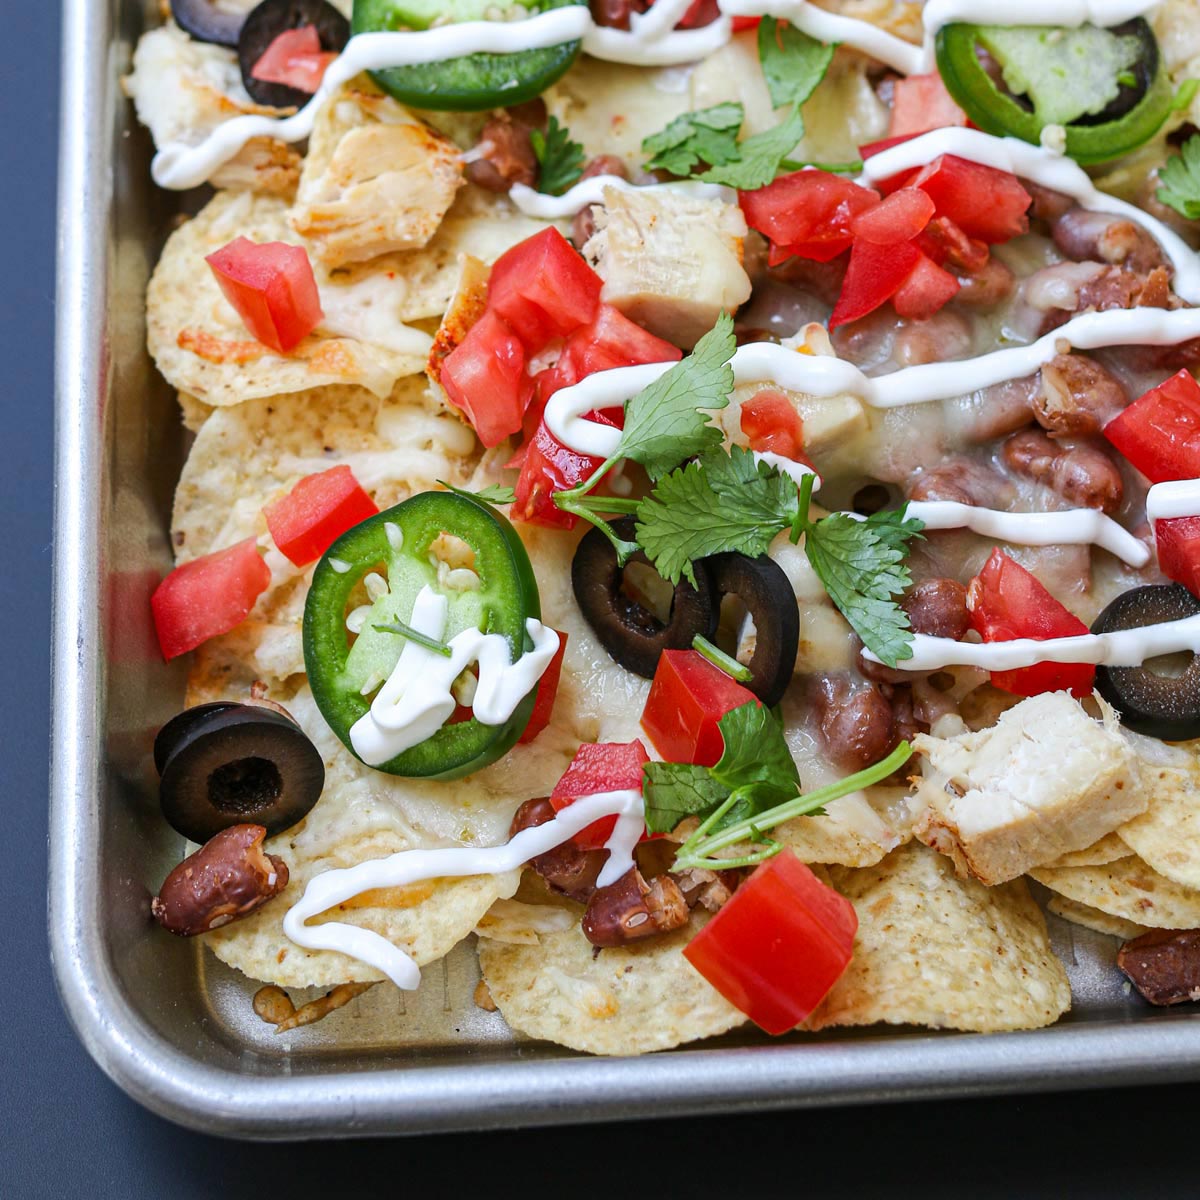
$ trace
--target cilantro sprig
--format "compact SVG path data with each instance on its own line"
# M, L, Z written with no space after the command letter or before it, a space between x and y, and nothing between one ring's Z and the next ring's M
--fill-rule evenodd
M423 633L397 618L387 624L376 624L372 627L379 632L396 634L426 649L446 657L452 657L453 652L450 646L440 640Z
M759 56L773 107L793 106L780 124L738 141L745 114L742 104L729 102L681 115L660 132L644 139L642 149L650 157L645 167L650 170L663 170L680 177L691 175L701 164L707 168L695 178L744 190L754 190L772 181L781 169L797 169L800 165L787 158L806 131L800 109L825 76L835 48L820 42L797 29L767 17L760 23L758 35ZM834 164L845 169L852 164Z
M1160 185L1156 194L1158 200L1189 220L1200 220L1200 134L1193 134L1182 146L1179 154L1170 156L1159 172Z
M567 129L559 124L555 116L549 116L545 133L535 128L530 134L530 140L539 165L538 178L538 188L543 194L561 195L581 178L585 155L584 149L581 144L572 140Z

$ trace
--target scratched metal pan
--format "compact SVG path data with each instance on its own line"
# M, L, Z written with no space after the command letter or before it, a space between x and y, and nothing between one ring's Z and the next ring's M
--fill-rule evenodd
M150 626L148 596L169 562L168 525L172 490L185 447L174 399L145 356L142 299L149 272L181 203L149 183L149 149L118 83L143 22L158 20L153 0L66 0L59 207L56 566L49 922L55 970L64 1005L87 1050L121 1087L156 1113L209 1132L265 1139L422 1132L1171 1080L1200 1076L1200 1020L1182 1012L1150 1012L1127 995L1113 966L1114 941L1052 921L1055 943L1071 974L1076 1010L1053 1030L983 1037L888 1029L770 1042L751 1033L639 1059L595 1059L516 1037L471 1002L477 971L470 945L428 969L418 994L375 988L330 1021L281 1039L250 1012L253 985L189 942L166 937L148 920L148 896L180 854L181 842L158 817L149 758L153 732L183 701L184 668L161 663Z

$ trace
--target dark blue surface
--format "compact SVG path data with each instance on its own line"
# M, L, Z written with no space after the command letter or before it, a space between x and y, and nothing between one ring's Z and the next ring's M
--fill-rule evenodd
M1192 1109L1197 1091L1191 1087L866 1109L382 1142L260 1147L223 1142L183 1132L142 1111L104 1078L75 1041L53 993L44 928L52 407L53 250L57 19L55 0L5 0L0 147L0 455L0 607L5 635L0 661L0 743L4 757L0 795L0 911L4 924L0 987L0 1196L18 1198L83 1196L91 1200L261 1196L265 1198L407 1196L418 1182L425 1194L486 1198L536 1194L555 1200L638 1195L801 1196L1137 1197L1197 1195Z

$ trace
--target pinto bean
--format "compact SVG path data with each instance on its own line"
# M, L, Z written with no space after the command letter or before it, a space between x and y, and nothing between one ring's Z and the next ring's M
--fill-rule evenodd
M466 164L464 173L469 181L487 190L498 193L507 193L515 182L535 187L537 180L538 165L530 137L533 126L504 112L492 118L484 125L477 148L479 156Z
M1160 930L1156 929L1125 943L1118 952L1117 963L1143 997L1152 1005L1165 1006L1200 999L1200 930Z
M282 891L288 883L289 871L283 859L263 852L266 829L261 825L243 824L224 829L172 870L151 903L152 915L166 930L180 936L195 936L250 914Z
M582 929L589 942L598 947L614 947L676 929L686 924L689 918L689 908L680 887L670 875L659 875L648 884L634 866L615 883L595 890L589 899L582 921Z
M1079 445L1068 447L1054 441L1040 430L1029 429L1014 435L1005 442L1001 451L1002 460L1014 472L1050 487L1071 505L1098 509L1111 515L1120 507L1123 497L1123 484L1117 466L1105 451L1093 446Z
M907 483L907 495L910 500L946 500L985 507L1001 507L1010 499L1011 485L986 464L968 458L957 458L919 472Z
M700 868L691 868L681 872L671 872L671 877L679 887L689 908L694 908L698 904L710 912L716 912L730 899L739 882L739 872L735 870L715 872Z
M631 25L630 18L632 13L644 13L650 6L651 0L589 0L589 10L595 23L602 27L614 28L628 31Z
M594 158L585 166L581 175L581 180L603 175L614 175L628 180L628 170L623 160L614 155L601 155ZM576 248L582 251L583 247L595 233L596 223L592 205L587 205L576 214L573 220L571 230L571 241Z
M1037 423L1053 435L1084 436L1099 434L1107 422L1129 404L1129 397L1122 383L1096 361L1080 354L1061 354L1041 368L1038 391L1033 400L1033 410Z
M962 431L965 437L976 443L990 443L1028 425L1034 419L1033 402L1040 385L1037 375L992 384L965 397L961 402L965 419Z
M957 302L974 307L987 307L997 304L1012 292L1015 285L1015 275L1006 264L994 257L989 257L983 267L974 272L954 272L961 288L954 298Z
M899 737L891 704L877 685L871 684L855 689L846 675L824 675L817 678L812 701L822 741L829 756L839 767L849 772L865 768L886 756L898 743Z
M908 615L912 629L918 633L961 640L971 626L966 603L966 588L956 580L945 577L926 579L912 587L899 602Z
M530 864L552 890L585 904L595 889L595 882L608 857L608 851L583 849L570 840L532 859ZM548 798L535 798L522 803L514 816L510 830L510 837L524 829L535 827L553 819L556 811Z
M971 348L971 329L966 318L957 313L942 311L925 320L904 323L897 329L892 354L897 365L903 367L960 358L968 354Z
M1031 197L1030 216L1035 219L1053 222L1062 216L1075 205L1074 198L1067 194L1056 191L1027 179L1021 179L1021 184Z
M1141 226L1127 219L1110 214L1072 207L1052 222L1052 236L1055 244L1064 255L1076 261L1099 261L1124 268L1137 275L1145 275L1157 268L1165 266L1164 254L1157 241Z

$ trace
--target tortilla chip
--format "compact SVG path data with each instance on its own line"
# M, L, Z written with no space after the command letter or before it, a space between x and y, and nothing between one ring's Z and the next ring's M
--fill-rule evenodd
M1143 768L1141 782L1149 797L1149 807L1145 812L1119 828L1120 838L1155 871L1185 888L1200 889L1200 770L1194 759L1185 767L1157 766Z
M205 403L185 392L179 392L177 396L181 411L182 422L185 428L194 433L198 431L214 410L212 406Z
M411 309L409 280L397 266L356 272L352 281L335 280L317 263L315 273L325 314L323 322L285 357L254 340L232 305L224 297L204 258L239 236L258 242L303 243L287 222L287 202L277 197L247 191L218 193L201 212L170 235L147 291L147 346L168 383L213 406L234 405L256 397L294 393L330 384L356 384L386 397L397 379L422 369L431 344L427 334L404 325Z
M508 944L493 940L480 940L478 947L481 970L491 996L511 1028L527 1035L593 1054L633 1054L660 1050L722 1033L745 1023L746 1017L713 989L682 955L683 948L708 919L707 913L693 913L691 924L671 934L626 947L603 949L597 954L576 923L570 930L542 935L538 945Z
M1106 835L1089 847L1076 851L1065 853L1045 866L1052 868L1105 865L1129 856L1134 853L1115 831Z
M479 937L516 945L538 945L544 935L571 929L578 921L578 911L566 906L527 903L518 899L502 899L497 901L481 919L474 931Z
M1053 895L1047 903L1047 910L1073 924L1107 935L1128 940L1148 931L1148 927L1109 914L1059 895Z
M1200 891L1189 889L1161 875L1137 856L1131 856L1106 865L1089 867L1040 868L1030 872L1031 876L1056 893L1106 913L1149 927L1175 929L1200 928Z
M880 787L850 794L827 805L823 816L801 817L777 827L770 835L792 850L803 862L841 865L849 867L869 867L878 863L891 851L912 839L912 821L903 804L894 802L907 790Z
M904 1024L982 1032L1037 1028L1051 1023L1070 1008L1070 988L1064 968L1052 952L1043 916L1021 879L989 889L975 881L958 879L948 858L913 843L866 870L828 867L831 884L854 904L859 921L852 963L806 1026L814 1030L841 1025Z

